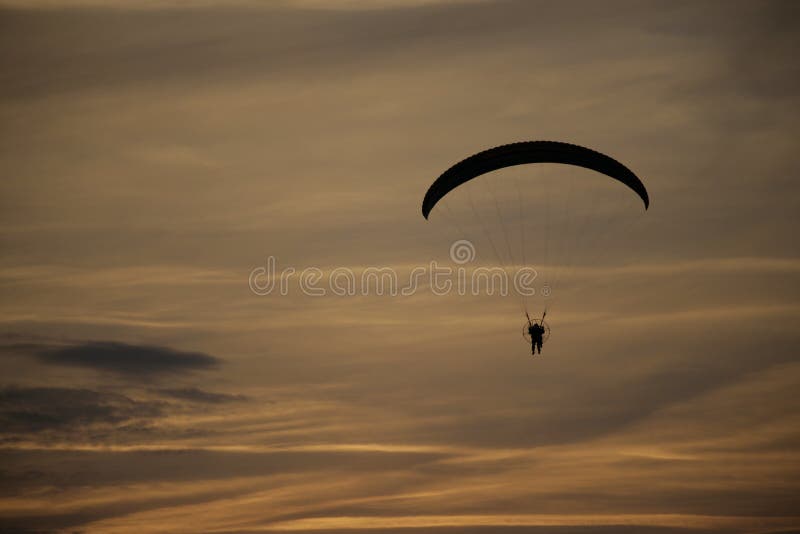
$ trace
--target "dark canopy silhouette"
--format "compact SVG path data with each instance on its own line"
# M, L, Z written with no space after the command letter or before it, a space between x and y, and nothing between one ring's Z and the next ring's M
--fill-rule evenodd
M425 195L422 206L422 214L427 219L431 210L444 196L460 185L478 176L502 168L531 163L559 163L583 167L606 175L624 184L636 193L642 200L646 210L650 204L647 190L639 178L627 167L610 157L585 147L562 142L550 141L527 141L498 146L471 156L451 167L435 180Z

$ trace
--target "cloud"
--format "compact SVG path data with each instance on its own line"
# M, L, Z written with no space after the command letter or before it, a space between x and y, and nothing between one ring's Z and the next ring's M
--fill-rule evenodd
M9 466L2 478L13 483L12 489L34 491L43 484L79 499L53 506L33 516L28 506L4 514L3 519L14 525L39 525L43 528L62 528L81 525L106 518L112 519L133 513L156 513L176 507L215 504L222 497L230 498L239 492L241 500L257 497L260 517L283 516L298 504L296 500L319 493L333 495L352 491L359 483L352 480L354 473L379 480L372 486L379 486L386 472L410 472L447 456L437 452L335 451L288 451L253 452L184 449L141 451L87 450L0 450L0 464ZM406 477L392 476L390 480L408 484ZM34 500L43 502L51 496L40 493ZM329 473L325 480L317 480L319 471ZM35 474L26 469L31 464L40 468ZM91 502L85 502L82 498L92 495ZM155 487L169 488L164 492Z
M667 516L654 514L650 515L573 515L560 516L556 514L528 515L431 515L392 517L363 516L359 517L319 517L281 522L273 525L267 530L280 532L295 531L306 531L351 532L356 529L362 532L397 532L407 529L412 532L418 529L422 532L447 531L447 527L458 528L460 532L485 532L498 528L504 532L560 532L564 534L620 532L657 532L661 533L692 532L698 530L717 532L724 529L755 525L761 526L761 521L722 516L697 516L677 514ZM786 520L769 522L775 525L786 525Z
M64 347L43 349L37 354L41 361L52 364L88 368L133 377L140 377L175 374L208 369L218 366L220 362L218 358L204 353L194 352L184 352L165 347L129 344L109 341L91 341Z
M214 404L230 402L247 400L246 396L242 395L219 393L211 392L192 387L185 388L167 388L155 390L160 394L164 396L176 399L199 403L205 403Z
M607 37L607 32L628 30L625 16L618 16L599 28L590 16L608 9L583 6L578 15L571 10L542 9L528 2L506 1L499 9L496 2L415 2L415 9L408 9L408 2L384 2L379 10L373 1L366 10L307 9L273 3L252 8L206 5L184 10L170 6L162 10L76 8L72 9L27 9L22 6L5 9L9 44L32 32L47 32L49 43L65 41L79 53L67 53L28 39L24 65L12 63L18 52L8 51L0 60L13 66L19 76L6 78L0 97L25 98L90 89L116 88L148 81L206 83L218 80L280 79L284 76L335 75L345 68L353 72L384 69L387 56L403 61L423 62L444 57L451 60L469 53L462 43L467 36L474 47L501 48L515 42L547 46L547 39L556 36L556 28L568 24L571 32L583 34L587 41L594 37ZM656 18L650 12L669 17L673 9L628 5L625 9L645 19ZM615 41L605 38L594 42L594 53L603 54ZM93 36L102 46L79 36L99 24L106 30ZM176 27L169 23L178 11L187 24ZM558 51L567 58L580 53L579 46ZM309 7L313 4L331 6L331 2L299 1ZM150 52L160 50L156 58ZM84 76L74 75L80 69Z
M121 394L83 389L51 387L11 387L0 390L0 434L5 437L39 433L54 430L74 429L97 425L121 425L144 419L153 419L163 415L164 402L138 401Z

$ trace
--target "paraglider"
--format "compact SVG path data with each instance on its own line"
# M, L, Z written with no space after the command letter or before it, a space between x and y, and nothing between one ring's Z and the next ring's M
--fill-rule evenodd
M640 199L647 211L650 201L648 192L642 181L626 166L609 156L585 147L559 141L525 141L495 147L475 154L455 164L439 176L428 189L423 200L421 210L424 218L428 219L433 209L459 187L478 178L505 168L535 164L558 164L591 170L598 177L609 178L623 185ZM483 229L500 264L515 264L520 257L526 264L526 241L534 241L535 231L525 236L525 218L538 210L523 207L519 182L517 182L519 207L519 214L504 214L494 190L487 186L487 190L492 196L509 254L503 257L499 251L502 247L493 242L485 226L485 219L476 208L470 192L469 205L473 214ZM532 353L541 353L542 345L551 331L544 321L547 311L546 302L541 320L531 320L528 314L528 305L523 296L523 304L527 321L522 335L531 342ZM512 253L512 240L508 232L507 217L519 219L521 226L520 231L521 253ZM546 257L549 245L540 246L543 239L536 241L538 253ZM542 216L548 225L552 224L549 206ZM549 227L544 234L549 244L550 234ZM501 182L500 191L509 184L514 182ZM583 200L595 204L595 199ZM568 200L572 193L570 186ZM549 292L541 292L549 297ZM524 185L531 183L522 181Z
M541 320L541 324L537 321L532 321L526 311L527 322L526 329L527 336L523 335L531 342L531 354L534 355L538 352L540 355L544 339L544 335L548 332L545 328L544 317L546 315L546 311L545 311Z

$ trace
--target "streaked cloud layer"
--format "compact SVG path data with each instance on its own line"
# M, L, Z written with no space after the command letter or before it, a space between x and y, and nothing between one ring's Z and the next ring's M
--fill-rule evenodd
M784 2L386 2L164 3L26 2L0 2L0 244L0 530L57 532L587 532L784 532L800 528L799 425L800 262L796 235L800 202L796 151L800 134L797 5ZM648 214L626 222L596 256L579 247L569 267L543 262L568 279L549 316L553 332L541 358L531 359L519 332L522 322L516 301L487 295L435 296L424 282L412 296L309 297L296 290L257 297L248 287L248 275L273 255L282 269L394 267L403 276L433 260L446 264L451 241L461 236L441 220L424 221L418 211L423 191L440 171L472 152L504 142L538 138L570 140L617 156L646 180L653 202ZM591 230L612 217L596 206L601 190L575 199ZM493 263L487 243L476 241L480 265Z

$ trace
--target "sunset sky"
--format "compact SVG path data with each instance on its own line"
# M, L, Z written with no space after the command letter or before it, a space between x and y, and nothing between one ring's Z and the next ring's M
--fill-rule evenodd
M255 532L394 533L771 533L800 531L800 142L800 2L444 0L278 0L272 1L0 0L0 531L110 533ZM571 212L584 217L600 256L581 245L547 262L538 257L544 237L528 235L528 260L556 268L570 260L564 295L547 315L552 333L539 358L519 335L525 319L513 296L434 294L426 282L410 295L305 295L294 277L285 294L257 295L251 277L275 257L278 270L392 268L402 276L433 261L453 266L449 250L456 238L475 242L475 266L498 264L475 229L448 226L437 212L426 222L419 210L425 190L449 165L490 146L535 139L561 140L593 148L625 162L646 183L652 202L648 212L622 186L573 177ZM552 191L526 189L530 213L540 217ZM605 203L605 186L628 201L624 222ZM549 220L554 236L564 229L556 216ZM536 183L537 175L517 175L523 184Z

